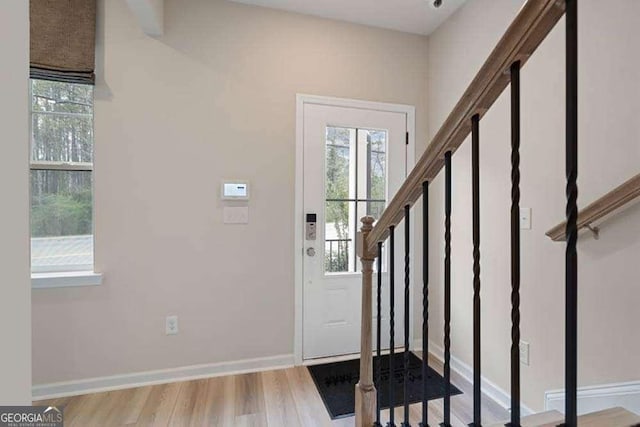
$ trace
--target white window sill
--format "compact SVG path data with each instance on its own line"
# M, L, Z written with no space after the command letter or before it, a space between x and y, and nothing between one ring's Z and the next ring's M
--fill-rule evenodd
M31 277L32 289L42 289L66 287L71 287L94 286L102 284L102 274L89 271L79 271L77 272L64 272L42 273L32 273Z

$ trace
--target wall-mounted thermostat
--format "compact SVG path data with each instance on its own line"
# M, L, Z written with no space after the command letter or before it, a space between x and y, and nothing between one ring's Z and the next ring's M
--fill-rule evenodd
M227 182L223 182L221 188L221 194L223 200L249 200L249 183L245 181L232 181Z

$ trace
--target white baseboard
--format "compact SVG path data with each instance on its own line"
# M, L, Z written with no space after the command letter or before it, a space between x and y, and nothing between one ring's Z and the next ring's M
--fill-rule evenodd
M493 400L506 410L510 411L510 394L482 375L481 380L481 389L484 394ZM450 362L452 370L456 372L469 382L473 382L473 368L454 356L451 356ZM429 352L435 357L443 362L444 354L443 348L431 341L429 343ZM521 403L521 413L523 417L534 413L531 409ZM422 350L422 340L414 340L414 350Z
M640 381L634 381L632 382L618 383L584 387L580 387L577 392L577 398L578 414L583 414L613 407L621 407L640 415ZM564 413L565 397L564 390L545 391L545 410L557 410Z
M201 379L219 376L286 368L294 366L294 358L293 354L226 362L196 365L174 368L94 378L38 385L32 386L32 394L33 400L40 400L91 393L108 391L181 381Z

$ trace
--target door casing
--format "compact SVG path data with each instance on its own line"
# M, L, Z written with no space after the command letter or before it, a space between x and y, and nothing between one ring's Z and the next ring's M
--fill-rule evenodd
M304 234L303 211L304 171L303 167L304 129L304 104L311 104L362 109L406 114L407 122L408 139L406 165L408 174L412 169L415 163L415 107L408 105L320 96L301 94L296 94L296 141L295 164L295 194L294 217L294 365L303 365L303 260L304 251L303 240ZM414 258L413 255L410 259L410 269L412 288L414 284ZM410 248L412 255L414 252L414 237L410 242ZM411 224L415 224L413 209L410 214ZM400 344L403 340L403 333L398 331L400 340L396 339ZM415 292L411 292L410 305L413 309L413 296ZM413 327L410 331L410 343L413 342ZM402 319L398 318L396 323L400 325Z

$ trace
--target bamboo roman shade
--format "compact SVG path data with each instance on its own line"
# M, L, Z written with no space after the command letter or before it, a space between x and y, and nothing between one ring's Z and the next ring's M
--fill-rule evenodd
M96 9L96 0L30 0L30 73L32 78L90 84L94 84Z

